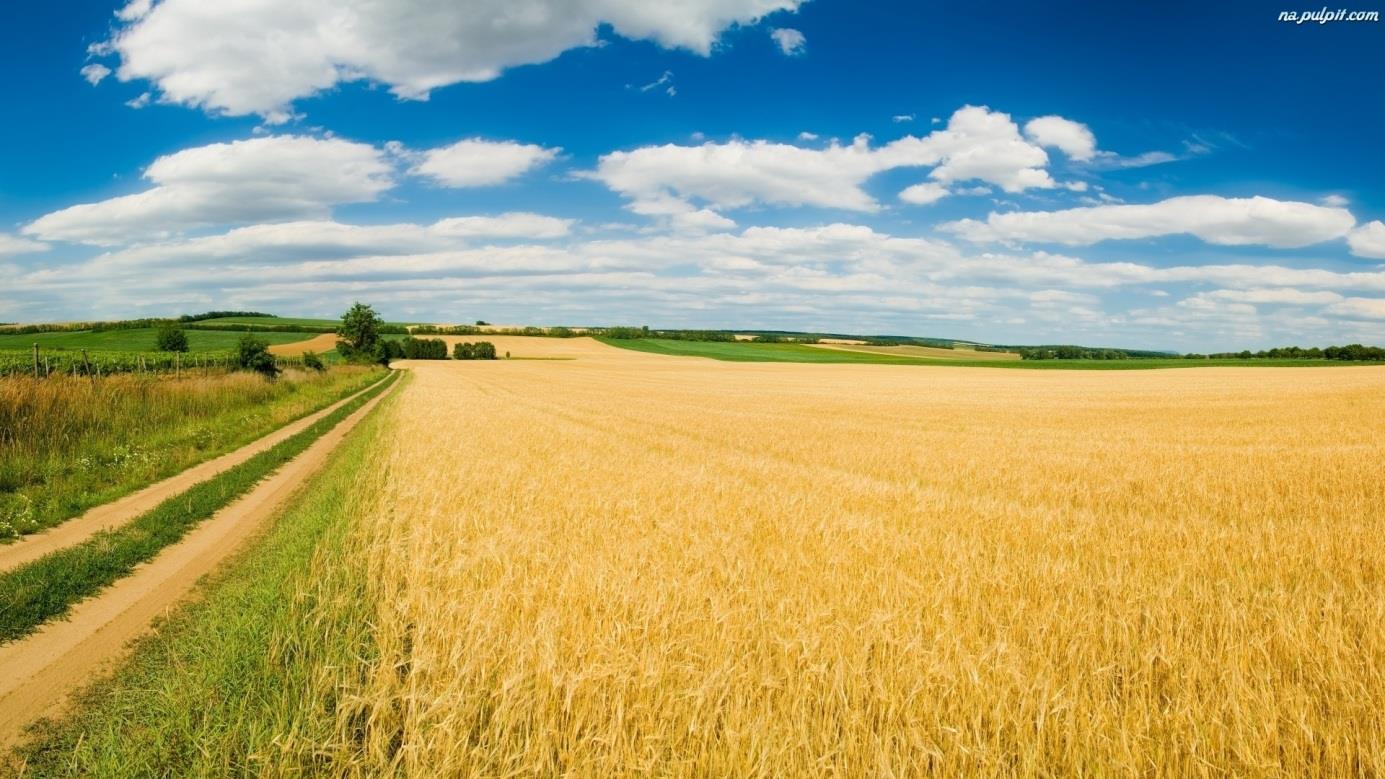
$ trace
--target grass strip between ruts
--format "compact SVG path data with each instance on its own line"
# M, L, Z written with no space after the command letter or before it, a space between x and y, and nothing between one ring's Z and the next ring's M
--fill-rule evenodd
M45 622L66 613L71 606L128 574L134 566L151 558L166 547L180 540L189 530L253 488L263 478L307 449L312 443L393 383L397 374L392 373L366 391L297 434L239 464L168 499L123 526L98 533L82 543L52 553L0 576L0 644L28 635Z

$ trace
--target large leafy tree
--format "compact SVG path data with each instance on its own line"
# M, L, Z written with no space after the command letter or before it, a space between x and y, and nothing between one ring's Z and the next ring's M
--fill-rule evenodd
M357 302L342 316L342 321L337 332L348 345L357 353L369 354L374 350L379 338L379 332L382 320L370 305Z

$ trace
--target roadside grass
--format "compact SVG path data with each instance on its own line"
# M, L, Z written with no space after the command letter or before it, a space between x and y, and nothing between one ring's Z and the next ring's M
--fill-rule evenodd
M1176 358L1135 358L1123 360L1030 360L934 359L819 348L811 345L792 343L706 342L665 339L616 339L598 336L596 340L614 347L656 354L705 357L725 361L748 362L838 363L916 365L1036 370L1134 370L1211 367L1334 367L1380 364L1331 360L1261 359L1215 359L1191 360Z
M25 334L0 334L0 350L28 350L36 343L42 349L83 349L109 351L156 352L156 328L139 328L96 331L52 332ZM201 330L185 328L190 351L197 352L225 351L234 349L244 333L239 331ZM256 332L255 337L272 345L304 340L306 334L290 332Z
M80 544L50 554L0 576L0 644L29 634L45 621L66 613L72 604L104 588L185 535L190 529L254 487L259 481L309 447L313 442L394 382L394 373L377 382L371 389L295 435L233 467L170 498L122 527L99 533Z
M204 461L233 450L363 388L378 377L374 369L342 366L321 374L293 370L274 382L243 372L177 377L124 374L94 380L59 376L37 380L25 377L0 378L0 543L54 525Z
M339 675L358 674L376 656L370 631L376 606L368 596L368 573L355 518L370 510L372 497L381 494L385 477L372 460L397 393L361 424L264 532L200 585L199 596L173 612L157 631L136 642L129 661L79 694L60 720L40 722L28 743L8 757L0 754L0 773L42 776L86 776L345 775L350 757L342 745L333 743L338 709L352 705L342 697Z

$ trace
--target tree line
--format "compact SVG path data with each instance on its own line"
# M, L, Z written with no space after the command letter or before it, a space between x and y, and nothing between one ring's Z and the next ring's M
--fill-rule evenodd
M1348 344L1343 346L1314 347L1306 348L1297 346L1277 347L1268 350L1212 353L1204 355L1192 353L1184 355L1184 359L1301 359L1370 362L1385 361L1385 347L1369 346L1358 344Z

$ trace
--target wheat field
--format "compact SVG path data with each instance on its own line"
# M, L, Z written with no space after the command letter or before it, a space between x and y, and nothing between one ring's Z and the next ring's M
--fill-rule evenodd
M384 472L352 540L354 559L367 566L375 648L366 669L333 669L339 743L355 772L430 776L917 776L921 775L1368 776L1385 775L1385 368L1224 369L1106 372L729 363L613 350L584 339L538 341L495 337L499 350L577 360L415 364L375 462Z

